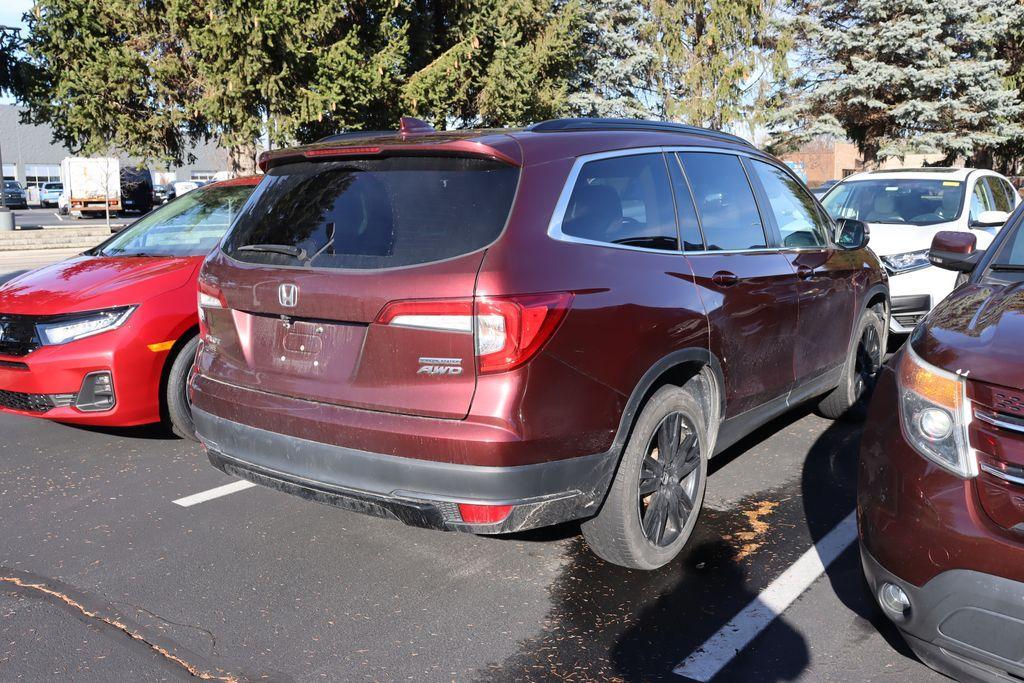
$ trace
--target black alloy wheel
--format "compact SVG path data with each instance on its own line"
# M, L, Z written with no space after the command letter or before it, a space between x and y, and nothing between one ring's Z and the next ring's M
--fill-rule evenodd
M674 412L665 416L651 439L640 468L637 506L643 532L648 541L658 547L668 547L680 536L694 510L697 496L700 490L701 464L700 442L695 429L682 413Z

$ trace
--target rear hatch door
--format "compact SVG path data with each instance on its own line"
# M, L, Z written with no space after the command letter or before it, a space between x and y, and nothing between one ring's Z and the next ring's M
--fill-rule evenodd
M396 156L392 157L296 162L273 167L242 210L222 250L208 260L200 283L208 342L199 369L214 379L317 402L414 415L461 418L467 415L477 381L471 306L476 277L486 248L503 231L517 187L519 168L479 157Z

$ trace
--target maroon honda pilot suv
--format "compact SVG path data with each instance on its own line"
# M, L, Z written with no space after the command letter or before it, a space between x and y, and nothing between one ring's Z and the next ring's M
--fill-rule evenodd
M511 532L580 518L590 548L607 560L631 567L656 568L678 554L695 526L705 490L708 459L797 403L815 400L825 415L860 414L881 360L888 315L887 281L860 222L835 225L789 168L732 135L675 124L597 119L551 120L519 130L438 131L407 118L397 133L349 134L263 156L265 175L220 247L205 261L200 282L202 341L191 386L197 432L215 466L229 473L310 499L423 527L488 534Z
M1013 214L986 252L975 251L975 235L945 231L935 235L929 260L937 266L971 274L969 280L934 309L880 375L862 442L858 495L858 510L862 561L869 584L884 612L900 629L913 650L929 665L960 680L1024 681L1024 205Z

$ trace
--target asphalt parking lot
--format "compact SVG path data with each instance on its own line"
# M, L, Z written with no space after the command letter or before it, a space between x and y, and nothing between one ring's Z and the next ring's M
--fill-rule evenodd
M169 437L157 428L101 431L0 414L0 680L83 680L213 678L229 680L712 680L941 680L916 660L863 591L851 520L859 427L797 411L745 440L712 461L706 506L695 536L683 554L667 567L650 574L611 566L589 554L574 524L501 538L432 532L330 508L263 488L241 485L209 466L199 446Z

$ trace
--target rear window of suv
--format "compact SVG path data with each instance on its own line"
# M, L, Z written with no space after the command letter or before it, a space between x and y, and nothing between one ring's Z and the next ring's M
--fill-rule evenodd
M511 209L520 169L486 159L447 157L393 157L378 159L286 164L271 170L241 212L223 250L239 261L272 265L348 269L375 269L422 264L459 256L488 246L501 233Z

